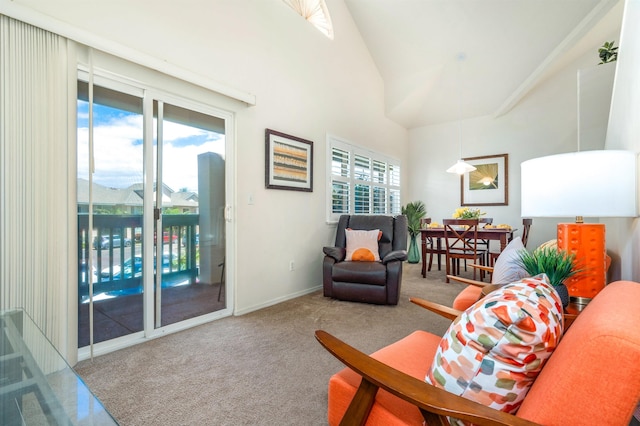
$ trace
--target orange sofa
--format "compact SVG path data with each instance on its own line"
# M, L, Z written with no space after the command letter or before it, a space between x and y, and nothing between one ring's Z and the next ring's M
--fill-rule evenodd
M422 331L418 331L368 356L321 330L316 331L316 337L326 349L348 366L330 378L328 390L328 424L409 425L437 424L447 415L479 424L530 425L628 425L640 398L640 284L628 281L618 281L605 287L578 316L565 334L532 386L516 415L509 414L486 407L427 384L424 379L442 337ZM442 306L450 319L459 312ZM423 304L439 306L422 300Z

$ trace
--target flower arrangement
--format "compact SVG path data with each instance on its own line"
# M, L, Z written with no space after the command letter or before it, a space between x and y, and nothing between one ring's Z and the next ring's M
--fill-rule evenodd
M481 216L485 215L486 213L481 211L479 208L461 207L456 209L451 218L458 219L477 219Z

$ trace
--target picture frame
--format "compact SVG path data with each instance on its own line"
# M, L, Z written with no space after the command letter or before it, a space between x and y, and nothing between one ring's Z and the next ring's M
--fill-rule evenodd
M265 185L267 189L276 189L313 192L313 142L267 128L265 134Z
M461 206L495 206L508 205L508 154L501 154L486 156L463 158L464 161L476 167L475 171L464 173L460 178L461 200Z

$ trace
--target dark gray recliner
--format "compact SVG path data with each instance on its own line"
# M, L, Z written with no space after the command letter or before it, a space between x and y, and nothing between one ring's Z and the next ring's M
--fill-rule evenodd
M334 247L324 247L323 278L324 296L341 300L379 304L397 305L399 296L402 276L402 262L407 259L407 218L403 215L394 216L374 215L342 215L338 223ZM383 232L378 244L381 262L360 262L344 261L346 254L346 235L344 231L348 228L359 230L369 230L378 229Z

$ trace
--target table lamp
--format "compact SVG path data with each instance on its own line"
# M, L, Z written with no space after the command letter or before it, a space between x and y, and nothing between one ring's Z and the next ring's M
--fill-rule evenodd
M606 266L605 225L598 223L583 223L583 217L599 218L608 217L638 217L637 197L638 193L637 160L637 153L629 151L615 150L595 150L569 153L536 158L521 163L521 216L526 217L576 217L576 223L559 223L557 229L558 248L575 254L578 266L583 272L569 279L566 284L572 301L586 305L606 284Z

